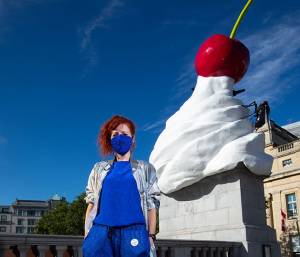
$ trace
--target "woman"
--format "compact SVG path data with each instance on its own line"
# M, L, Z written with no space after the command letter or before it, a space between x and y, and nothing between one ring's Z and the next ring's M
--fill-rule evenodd
M82 248L84 257L155 257L156 253L154 244L156 224L156 212L159 208L160 204L160 191L157 185L156 171L153 165L145 161L137 160L133 160L131 157L135 144L135 127L132 121L119 115L115 115L102 126L98 137L98 143L104 156L110 154L114 154L114 160L96 162L89 176L86 188L86 195L85 199L88 204L85 221L85 237Z

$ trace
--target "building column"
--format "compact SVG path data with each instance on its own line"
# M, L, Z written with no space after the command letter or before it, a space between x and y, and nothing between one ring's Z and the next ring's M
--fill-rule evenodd
M199 256L204 257L208 257L208 253L209 249L208 247L203 247L201 253L201 255Z
M282 201L281 197L281 193L280 191L278 192L274 192L273 195L272 209L273 218L273 222L274 228L276 232L277 241L278 240L280 240L281 230L281 213L280 211L283 206L283 208L286 207L281 205L285 204L280 201Z
M225 257L229 257L229 247L224 247L223 252L223 256Z
M63 257L64 253L67 249L66 246L56 246L57 256L55 257Z
M74 257L83 257L82 251L82 247L80 246L78 247L74 247Z
M26 257L27 253L29 249L29 247L27 246L19 246L16 248L18 248L20 255L20 257Z
M49 247L47 246L38 246L38 250L39 254L38 257L45 257L47 250L49 250Z
M218 257L222 257L223 248L221 247L217 247L216 252L217 253L216 256Z
M216 248L214 247L210 247L209 252L209 257L214 257L215 255Z

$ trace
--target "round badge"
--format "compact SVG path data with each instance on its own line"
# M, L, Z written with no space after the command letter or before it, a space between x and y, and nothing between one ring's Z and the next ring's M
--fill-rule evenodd
M138 239L132 239L131 242L132 247L133 246L137 246L139 242L138 243Z

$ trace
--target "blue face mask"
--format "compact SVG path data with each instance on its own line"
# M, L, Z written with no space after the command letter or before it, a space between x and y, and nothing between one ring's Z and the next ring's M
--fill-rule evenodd
M132 144L132 138L129 136L121 134L120 134L116 136L114 136L111 140L111 144L113 151L114 151L121 155L125 155L130 149Z

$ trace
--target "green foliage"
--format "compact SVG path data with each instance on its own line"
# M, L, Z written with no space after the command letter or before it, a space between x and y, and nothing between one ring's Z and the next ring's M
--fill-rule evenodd
M87 205L84 199L86 195L85 193L80 194L71 204L66 201L62 201L58 203L41 218L38 222L36 229L36 233L40 234L63 235L84 235L84 228L85 216ZM156 229L156 233L160 232L159 231L159 213L157 210L156 215L157 219Z
M85 193L83 193L77 197L76 200L73 201L69 207L69 210L66 216L67 232L67 234L72 235L84 235L84 230L85 216L87 205L84 199L85 195Z
M58 203L42 217L39 221L37 225L37 233L40 234L66 235L84 235L84 226L85 214L87 206L84 199L85 193L80 194L71 204L66 201L62 201Z

